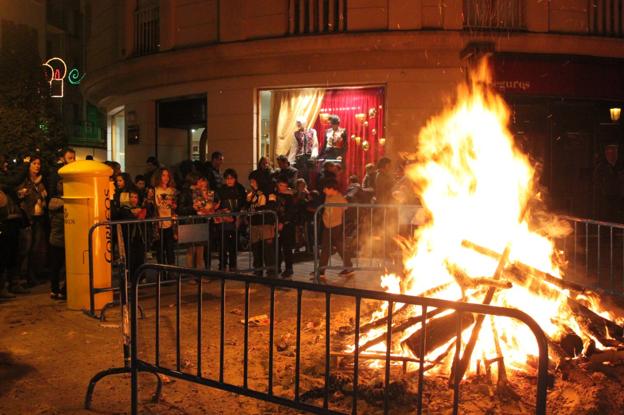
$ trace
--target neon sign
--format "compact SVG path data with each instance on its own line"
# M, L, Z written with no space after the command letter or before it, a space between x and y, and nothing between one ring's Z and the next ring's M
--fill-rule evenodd
M68 82L72 85L79 85L85 75L84 72L81 77L78 68L72 68L68 74L66 62L62 58L54 57L47 60L43 65L49 70L48 77L48 81L50 85L51 97L56 98L62 98L64 95L64 80L67 76Z
M67 73L67 67L65 63L62 59L57 57L52 57L42 65L49 68L50 72L49 76L48 81L50 85L51 93L51 97L56 98L62 98L64 95L64 79Z
M83 73L81 77L80 74L77 68L72 68L74 69L71 69L68 75L68 80L70 84L75 85L79 85L82 79L83 79L86 74Z

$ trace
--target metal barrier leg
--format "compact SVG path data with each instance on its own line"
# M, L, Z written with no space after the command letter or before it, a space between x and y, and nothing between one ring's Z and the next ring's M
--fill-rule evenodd
M130 373L130 369L126 367L120 367L118 368L110 368L97 373L97 374L92 377L89 383L86 394L84 407L88 410L91 409L92 396L97 382L107 376L117 374Z
M99 372L94 376L90 380L85 398L85 409L90 409L94 390L97 383L99 381L107 376L118 374L130 373L134 379L135 374L132 370L131 361L132 352L129 344L125 341L123 346L124 362L124 367L112 368ZM124 307L128 304L127 281L127 275L125 272L120 276L119 297L119 301L114 301L106 304L103 308L100 314L100 320L105 322L105 314L106 310L117 305L121 306L121 315L122 334L125 335L126 321L124 317ZM162 386L162 381L159 374L149 371L157 377L157 383L156 390L152 398L152 402L157 402L161 396ZM135 307L133 310L133 325L137 310L139 310L141 318L145 317L139 305L135 303ZM133 378L133 388L135 383ZM90 291L93 295L94 290ZM127 268L124 269L127 273Z
M119 367L117 368L110 368L102 371L93 376L90 381L86 392L85 401L84 405L85 409L90 410L94 391L96 384L102 379L106 377L111 375L131 373L130 367ZM150 371L146 371L146 373L152 373L156 378L157 382L156 389L152 397L152 402L158 402L162 394L162 380L160 376L156 373Z
M106 304L105 304L100 313L99 320L102 322L106 321L106 316L105 314L107 310L115 307L120 305L120 302L118 301L114 301Z

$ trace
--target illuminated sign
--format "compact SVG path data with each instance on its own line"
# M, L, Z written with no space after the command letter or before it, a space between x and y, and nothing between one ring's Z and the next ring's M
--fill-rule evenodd
M50 85L51 97L56 98L62 98L64 95L64 79L67 74L67 67L65 63L62 59L57 57L52 57L42 65L48 68L50 72L48 77L48 81Z
M79 85L81 81L84 77L85 76L84 72L81 77L80 74L77 68L72 68L74 69L71 69L68 75L68 80L70 84L75 85Z
M85 74L80 75L79 70L76 68L71 69L68 74L66 62L62 58L54 57L47 60L43 65L49 70L48 77L48 81L50 85L51 97L56 98L62 98L64 95L64 80L67 76L70 85L79 85L85 75Z

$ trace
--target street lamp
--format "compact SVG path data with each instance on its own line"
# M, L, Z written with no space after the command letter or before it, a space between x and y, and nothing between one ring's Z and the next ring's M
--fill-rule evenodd
M621 112L621 108L617 107L612 107L614 108L610 108L610 115L611 121L615 122L619 120L620 118Z

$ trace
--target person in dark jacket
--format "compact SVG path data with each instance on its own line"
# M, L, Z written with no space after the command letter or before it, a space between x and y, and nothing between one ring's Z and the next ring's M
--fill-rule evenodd
M239 212L244 208L246 196L244 187L239 183L237 174L234 169L226 169L224 173L224 184L218 191L219 208L218 212L225 213L232 213ZM225 270L228 266L230 271L234 271L237 266L238 225L239 221L236 216L221 218L221 227L219 235L221 240L220 259L219 270Z
M376 175L377 173L376 166L372 163L368 163L365 167L365 174L364 178L362 182L362 188L369 190L369 189L374 192Z
M278 180L282 178L286 179L288 185L291 189L295 189L296 185L296 181L298 177L298 170L290 164L288 158L284 155L280 155L277 159L279 169L275 171L275 175Z
M112 215L114 219L117 215L118 211L123 205L128 205L129 201L130 191L136 191L130 175L127 173L121 173L115 177L115 192L113 198L113 211Z
M274 177L274 173L270 166L269 158L265 157L261 157L258 161L257 165L257 169L251 172L250 176L255 180L258 186L258 189L262 191L266 195L270 194L273 192L275 185Z
M48 210L50 221L50 231L49 242L48 259L50 275L50 298L63 301L66 297L65 283L61 288L61 280L65 280L65 255L64 232L64 203L62 198L63 192L63 182L60 178L56 183L57 188L49 202L48 206Z
M293 250L295 243L295 223L297 214L294 196L288 184L288 180L285 176L281 176L278 180L277 184L276 201L276 211L278 216L278 220L279 240L278 238L280 256L279 258L278 271L283 258L285 265L284 272L281 274L282 278L290 278L293 274Z
M58 181L61 180L60 176L58 173L59 170L66 165L76 161L76 153L74 149L67 147L62 150L62 154L57 163L48 173L48 182L46 183L46 187L49 191L48 195L51 199L51 197L55 196Z
M129 277L133 276L138 268L145 263L146 239L146 228L142 223L138 222L124 225L121 225L123 239L124 243L125 257ZM118 214L119 220L141 220L146 218L146 209L139 204L140 197L138 191L134 190L130 190L128 203L121 205Z
M313 236L313 226L311 226L313 220L312 215L309 215L307 211L307 205L311 199L311 195L304 178L298 178L296 184L296 188L294 193L295 207L297 213L296 218L295 245L295 249L297 250L302 247L306 247L306 253L312 252Z
M26 273L29 284L36 285L39 279L47 279L44 275L44 269L45 261L40 260L47 257L48 242L46 232L46 224L47 220L46 211L48 196L48 192L45 186L46 181L42 173L42 159L38 156L34 156L27 161L27 170L24 179L16 190L20 205L26 214L28 221L29 227L22 229L23 238L20 249L20 264L26 264Z
M154 174L161 166L158 160L153 156L151 156L147 158L146 163L146 171L143 176L144 176L146 183L147 186L152 186L153 188L153 176Z
M252 214L250 217L250 241L252 250L253 258L254 275L262 277L266 268L268 278L277 276L275 252L275 231L274 216L270 214ZM252 172L249 176L250 189L246 197L248 208L250 213L257 213L274 210L276 209L276 195L272 192L267 195L260 189L256 180Z
M364 189L360 183L357 175L353 175L349 177L349 184L346 192L344 196L347 199L348 203L367 204L371 202L374 195L372 189Z
M17 262L20 230L28 224L23 210L18 206L16 188L19 179L9 171L9 166L5 157L0 155L0 299L7 299L14 298L16 294L25 294L30 292L21 286L18 278L19 274L17 269L18 261Z
M388 157L383 157L377 161L377 173L375 181L375 196L377 204L392 204L392 190L395 183L395 179L392 174L391 169L391 161Z
M205 174L209 181L210 189L216 192L223 186L224 179L220 173L220 169L224 160L224 156L220 151L216 151L212 153L210 162L207 163L205 171Z
M317 189L321 195L324 201L324 195L323 191L326 183L329 181L337 180L338 179L337 175L338 167L335 163L330 161L326 161L323 165L323 169L319 176L317 184Z
M622 219L622 212L624 173L622 170L622 166L618 161L618 144L610 144L604 147L604 156L598 163L595 168L593 173L595 206L597 211L598 219L610 222L620 223Z
M136 175L134 181L135 189L138 193L139 195L139 201L140 205L142 205L147 195L147 182L144 176L142 175Z

